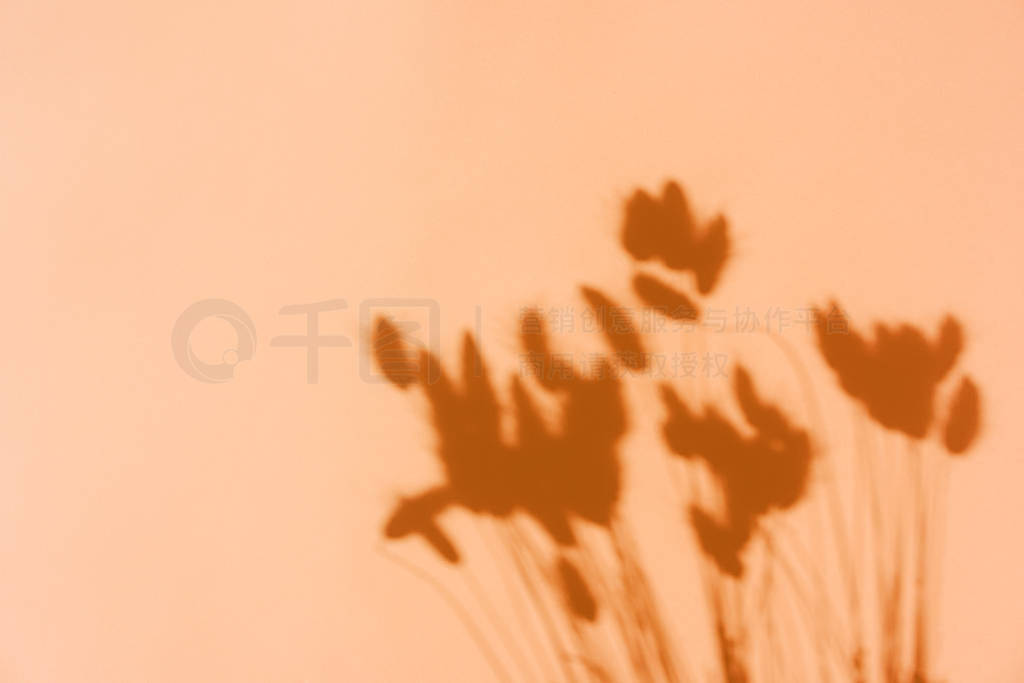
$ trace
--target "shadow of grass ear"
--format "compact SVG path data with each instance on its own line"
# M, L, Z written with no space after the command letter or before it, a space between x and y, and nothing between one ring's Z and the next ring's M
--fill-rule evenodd
M829 313L815 309L818 344L823 357L838 377L841 387L848 395L862 404L874 420L885 428L903 433L914 439L924 438L933 424L935 392L938 384L954 365L963 347L963 333L958 321L950 316L945 319L934 341L930 340L917 328L907 324L895 325L875 324L873 339L863 337L849 327L849 320L833 301Z
M643 347L640 334L631 320L629 312L615 303L601 292L591 287L583 286L581 290L583 296L596 315L596 320L605 338L613 350L618 361L624 366L633 370L640 370L647 367L648 359Z
M372 338L373 353L376 362L386 378L393 384L401 389L405 389L420 380L420 368L416 351L404 341L402 331L389 318L381 317L377 319Z
M974 382L969 377L963 377L958 389L951 402L943 436L944 445L951 454L960 455L966 452L974 442L980 430L981 408L980 392Z
M382 533L389 538L400 538L412 534L420 534L442 558L453 564L460 562L460 556L454 544L437 524L436 518L452 501L450 491L444 487L438 487L413 497L400 500L385 525Z
M699 229L683 190L677 182L669 181L664 185L660 199L638 189L626 203L621 238L622 245L633 258L640 261L659 260L672 270L694 272L698 289L702 294L709 294L717 283L724 265L729 258L730 246L728 223L722 215L716 216Z
M696 276L698 291L702 294L709 294L717 284L729 255L728 223L724 217L719 215L709 223L704 236L697 246L696 254L692 260L692 267Z
M560 557L557 566L558 575L566 605L574 616L592 622L596 620L598 613L598 604L592 592L578 569L566 557Z
M699 314L699 308L689 297L652 276L640 273L633 278L633 286L634 290L643 302L658 313L675 320L697 321Z
M746 535L733 528L720 524L701 509L695 507L690 510L691 521L703 552L710 557L723 573L738 578L743 576L744 568L739 555L747 540Z

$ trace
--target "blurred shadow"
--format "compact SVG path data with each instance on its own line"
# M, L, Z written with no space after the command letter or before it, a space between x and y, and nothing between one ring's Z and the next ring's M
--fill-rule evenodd
M739 577L744 570L740 555L751 536L758 519L773 509L785 509L795 504L805 492L811 460L810 440L806 431L794 427L779 409L764 402L755 393L749 373L742 367L736 370L734 385L735 396L749 425L756 431L752 437L746 437L711 406L705 406L702 416L691 411L667 385L662 385L661 392L668 414L663 430L666 443L675 454L688 459L698 458L708 466L720 485L725 499L725 520L719 522L705 511L695 507L691 509L691 518L701 546L724 573Z
M714 289L729 253L728 225L725 218L719 214L699 229L682 189L675 181L669 181L664 186L661 198L656 199L639 188L627 202L622 233L622 244L633 257L640 261L659 260L672 270L694 272L699 293L706 294Z
M615 353L617 360L631 370L640 370L647 367L648 359L643 349L640 335L633 324L628 311L617 305L606 296L597 290L589 287L582 287L582 294L596 313L598 326Z
M688 297L683 293L663 283L658 279L646 274L637 274L633 280L633 288L643 302L653 311L672 319L681 320L696 321L699 316L698 306Z
M833 301L828 313L815 309L816 332L820 350L825 360L837 375L844 391L863 405L873 419L886 428L901 432L915 439L924 438L933 422L935 389L953 368L964 345L962 328L957 318L946 316L934 340L928 340L921 331L907 324L891 327L881 324L875 324L875 339L872 343L850 329L846 316ZM979 422L980 398L976 386L965 378L956 399L946 430L945 442L950 452L963 453L975 437Z
M531 361L529 367L539 386L559 399L561 409L554 428L549 428L521 378L512 377L512 400L516 429L514 441L506 442L500 435L501 411L483 361L472 338L467 334L463 342L461 386L457 386L430 353L420 353L418 382L429 402L438 441L436 453L444 467L446 483L400 501L385 526L385 534L392 538L417 533L421 535L450 563L460 560L455 546L438 527L436 516L449 506L460 506L475 513L505 517L518 510L534 518L558 544L569 545L576 541L570 519L575 517L608 527L619 495L620 473L615 446L627 427L619 383L607 361L601 360L593 378L582 377L562 358L550 352L541 317L534 311L523 317L521 342ZM394 352L404 342L390 321L379 319L375 339L387 341L376 348L376 353ZM393 371L385 375L399 387L410 386L405 375Z
M421 388L429 406L444 481L398 501L382 529L389 539L418 535L446 562L462 561L458 545L441 526L440 515L454 507L504 520L518 513L534 520L558 552L554 569L511 524L504 539L525 583L532 585L536 566L554 589L580 645L582 622L596 621L600 605L608 604L637 680L680 680L673 659L673 647L630 535L616 515L623 481L618 446L628 427L620 370L640 371L652 365L644 340L626 308L593 286L580 289L612 354L599 356L583 374L568 355L553 353L541 313L532 309L520 318L519 343L527 372L511 376L508 401L499 402L487 366L472 335L464 335L457 379L428 351L417 351L394 322L378 318L372 336L374 356L388 382L401 389ZM783 410L759 397L748 369L739 366L733 377L733 395L746 424L734 424L710 404L697 413L667 382L660 382L660 396L667 412L661 433L670 454L706 466L722 495L722 510L712 510L690 501L689 517L705 562L702 566L722 678L733 683L761 675L752 671L744 615L734 611L734 598L721 576L743 579L749 572L744 554L765 515L793 508L808 492L813 453L809 431L794 424ZM907 680L899 629L904 626L914 634L911 680L928 681L927 544L935 542L926 516L944 504L928 499L929 476L920 453L908 447L920 479L900 490L887 514L899 528L890 544L884 530L878 481L868 462L852 506L852 531L874 530L870 561L876 563L878 586L864 595L847 538L845 512L836 486L824 492L837 558L844 576L855 634L839 657L853 681L865 681L859 605L869 594L880 602L879 677L891 683ZM814 308L817 347L844 391L880 425L919 441L933 425L937 389L956 364L965 343L960 322L947 316L932 340L911 325L875 325L873 341L855 332L834 301L827 312ZM659 261L670 270L693 273L697 291L704 296L715 288L730 254L729 226L721 215L701 224L694 218L682 188L670 180L656 199L639 188L625 204L621 243L635 261ZM940 438L950 454L963 454L976 441L982 421L979 387L966 375L953 390ZM675 321L698 321L701 305L685 292L642 271L634 275L631 288L646 310ZM579 538L579 521L601 528L615 556L611 582L588 582L603 569ZM766 591L773 561L788 567L775 543L765 557L764 581L753 588ZM806 614L809 634L837 627L826 614ZM789 353L813 408L817 400L797 353ZM903 615L903 590L912 591L918 602L913 617ZM597 661L582 659L591 677L608 678ZM902 565L911 553L917 553L916 576ZM557 651L560 634L556 626L546 633ZM542 612L546 599L532 592L535 607ZM809 560L804 570L812 577L817 570ZM768 644L785 650L784 638ZM563 669L565 680L574 680L573 671Z
M572 614L588 621L594 621L597 616L597 602L576 566L562 556L558 561L557 568L567 606Z
M952 401L944 432L944 444L951 453L959 455L967 451L975 439L980 429L980 394L978 388L971 379L964 377Z

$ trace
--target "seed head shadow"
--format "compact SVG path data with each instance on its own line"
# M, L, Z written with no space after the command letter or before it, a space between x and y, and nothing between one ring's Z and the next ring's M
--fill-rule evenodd
M734 374L734 394L747 422L755 431L754 436L747 437L712 406L706 406L701 414L692 411L669 386L662 385L662 398L668 413L662 431L671 451L685 459L699 459L705 463L721 486L725 501L724 519L719 520L701 508L691 507L691 519L702 548L725 573L739 577L745 572L741 554L753 534L758 519L774 509L785 509L794 505L806 490L812 455L809 435L805 430L795 427L780 409L765 402L755 393L751 376L740 366Z

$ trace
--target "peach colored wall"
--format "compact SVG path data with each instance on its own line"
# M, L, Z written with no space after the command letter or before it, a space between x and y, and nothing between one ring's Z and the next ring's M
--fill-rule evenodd
M381 553L380 524L394 500L431 477L430 430L419 404L389 387L360 381L365 354L358 302L382 296L430 297L441 303L442 353L449 360L481 305L483 346L510 370L517 308L571 302L581 282L625 292L631 270L616 241L622 201L634 190L677 177L702 211L725 211L734 225L736 255L716 299L724 306L801 306L837 295L863 319L907 320L930 329L946 310L958 314L969 333L964 361L986 393L986 428L976 452L953 467L943 586L941 670L954 682L1015 681L1024 676L1020 527L1022 512L1020 230L1024 216L1024 9L1019 2L700 2L660 0L638 2L26 2L0 2L0 213L6 317L0 348L0 680L15 683L129 681L488 681L491 671L457 619L433 591ZM250 313L259 334L256 355L225 385L207 385L186 377L171 355L170 328L189 303L208 297L232 299ZM302 333L302 319L277 314L282 306L344 297L350 309L323 316L324 332L350 336L353 348L323 350L320 384L307 385L303 351L269 347L272 336ZM434 568L410 541L388 550Z

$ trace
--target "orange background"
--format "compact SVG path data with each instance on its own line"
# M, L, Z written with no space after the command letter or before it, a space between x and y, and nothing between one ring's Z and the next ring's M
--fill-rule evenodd
M357 304L372 297L430 297L441 305L442 355L453 363L459 334L481 306L483 349L509 372L518 307L570 303L583 282L622 296L632 270L616 241L622 203L637 186L655 191L666 177L681 180L701 212L724 211L733 223L736 252L714 301L722 308L801 307L837 295L857 320L905 320L931 331L945 311L961 317L969 336L962 362L985 392L985 433L972 455L953 466L943 582L941 670L953 681L1014 681L1024 675L1020 526L1022 511L1019 230L1024 213L1024 9L1019 2L514 2L248 3L22 2L0 2L0 213L6 317L0 351L3 385L0 422L0 681L488 681L490 671L462 627L433 591L381 554L380 524L395 498L431 478L431 434L421 406L389 387L359 380L365 351ZM256 356L226 385L205 385L183 374L170 351L170 329L188 304L207 297L229 298L250 312L259 336ZM281 306L345 297L351 308L322 317L324 332L349 335L355 347L323 350L320 385L306 385L303 351L268 347L271 336L302 333L302 319L277 315ZM427 568L433 561L410 541L394 547Z

